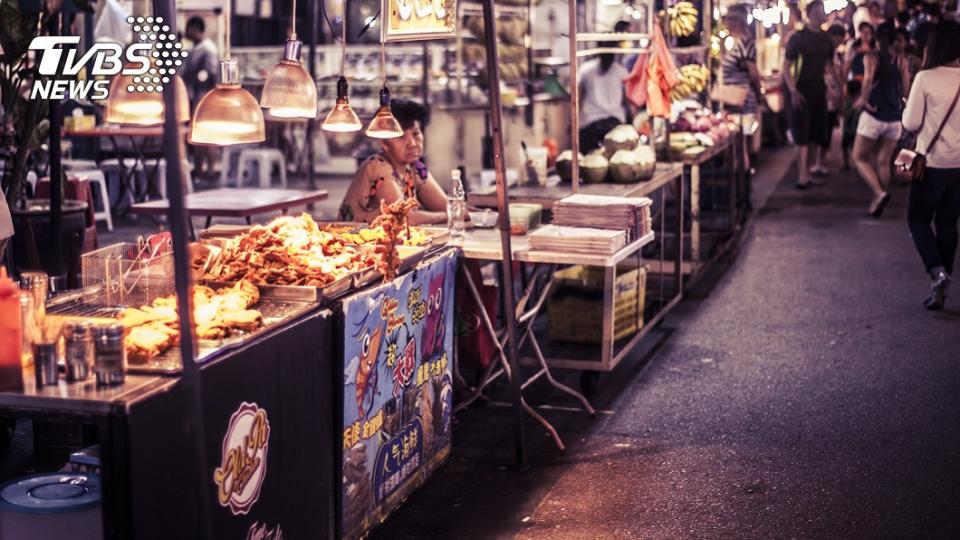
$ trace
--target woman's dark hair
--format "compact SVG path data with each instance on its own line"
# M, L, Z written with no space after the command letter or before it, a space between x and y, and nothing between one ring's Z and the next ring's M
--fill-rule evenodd
M415 122L419 122L421 128L425 128L429 120L429 111L427 107L417 102L400 98L398 99L392 99L390 104L393 114L398 121L402 129L406 130L412 127Z
M886 78L891 75L892 69L892 57L890 47L893 41L895 31L891 23L883 23L878 26L875 33L875 37L878 55L877 80L881 80Z
M869 45L871 49L877 49L876 36L876 30L872 24L868 22L864 21L859 24L857 28L862 34L863 28L868 28L873 32L873 36L870 41ZM857 38L853 44L853 48L858 48L863 45L863 41L862 37Z
M960 25L953 21L942 21L936 25L931 34L926 47L924 56L924 60L922 70L931 69L945 65L960 58Z

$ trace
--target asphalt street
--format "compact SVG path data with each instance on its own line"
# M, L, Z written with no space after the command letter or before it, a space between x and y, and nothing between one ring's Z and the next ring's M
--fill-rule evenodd
M535 423L527 423L530 467L514 468L508 409L497 403L507 397L494 391L493 403L466 411L456 418L454 451L450 463L382 527L376 538L636 539L640 538L960 538L960 291L949 301L946 313L929 313L921 307L928 283L905 227L906 188L898 187L883 219L867 218L868 191L853 173L837 173L809 192L796 192L786 151L771 152L755 180L758 207L738 253L703 287L692 293L649 342L616 371L603 377L593 402L605 412L596 419L565 410L544 410L569 444L565 452L558 451ZM534 403L573 406L569 399L543 391L530 395Z

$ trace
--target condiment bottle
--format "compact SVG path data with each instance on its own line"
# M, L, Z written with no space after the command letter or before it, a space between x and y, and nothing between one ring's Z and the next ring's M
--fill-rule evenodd
M66 375L67 381L73 382L86 380L89 376L91 367L93 363L94 353L90 323L83 321L68 323L64 329L64 340Z
M23 379L21 359L22 338L21 311L18 288L12 280L8 278L5 267L0 267L0 391L23 391Z
M110 324L93 327L93 338L95 351L94 368L96 379L98 385L116 385L121 384L125 381L126 369L126 354L124 346L124 327L119 324Z

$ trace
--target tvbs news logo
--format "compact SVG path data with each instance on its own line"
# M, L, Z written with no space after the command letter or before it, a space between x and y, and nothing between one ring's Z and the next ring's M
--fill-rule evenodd
M28 47L39 55L38 71L43 77L35 81L31 91L31 99L58 99L103 100L109 97L110 77L121 75L130 77L126 91L133 93L162 92L164 85L170 82L189 54L164 22L163 17L127 17L137 41L125 48L116 43L96 43L78 59L77 48L80 40L79 36L41 36L33 39ZM88 80L77 80L76 77L84 67L88 67ZM93 79L93 77L109 77L106 79Z

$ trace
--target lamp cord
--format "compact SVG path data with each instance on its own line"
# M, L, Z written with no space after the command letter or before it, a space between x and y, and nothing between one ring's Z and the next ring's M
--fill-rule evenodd
M225 6L224 10L225 14L225 49L224 60L230 60L230 50L231 44L230 40L231 34L231 2L227 1L229 2L225 2Z
M340 74L343 78L345 74L346 50L346 32L345 15L342 20L341 29L341 59ZM331 27L331 33L335 36L332 26ZM329 19L327 19L327 20L329 24Z
M381 73L384 87L386 87L387 83L386 55L385 52L385 42L381 35L380 44L381 68Z
M296 13L297 15L296 9L297 5L296 0L292 0L292 11L291 34L291 40L297 40L296 27Z

